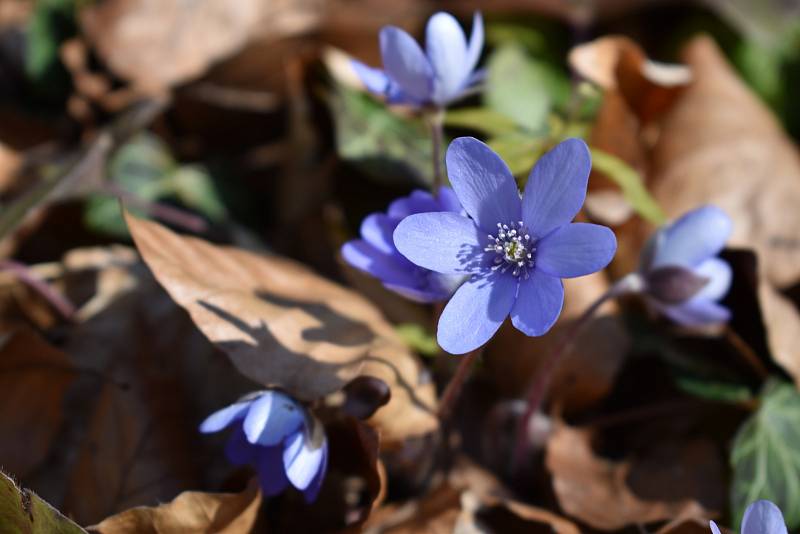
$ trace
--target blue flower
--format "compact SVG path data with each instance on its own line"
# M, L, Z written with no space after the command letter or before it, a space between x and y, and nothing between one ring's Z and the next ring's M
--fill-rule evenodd
M513 325L528 336L545 334L555 322L562 308L564 291L561 279L586 275L601 269L609 263L616 250L616 239L612 231L600 225L571 222L584 202L591 163L588 147L578 139L567 139L542 157L532 169L522 199L514 178L505 163L487 146L474 138L464 137L453 140L446 154L447 169L452 187L470 219L453 213L430 213L409 215L400 223L394 233L394 242L400 252L418 266L445 274L471 275L457 290L440 317L437 336L440 346L449 353L460 354L471 351L489 340L509 314Z
M237 402L210 415L199 427L202 433L215 433L235 424L234 430L227 444L226 453L230 461L237 465L251 465L257 472L261 488L265 495L272 496L281 493L290 485L302 491L307 502L313 502L316 498L322 483L327 466L328 446L322 425L309 414L302 406L286 395L278 391L268 390L249 395Z
M419 106L432 105L443 107L462 96L472 87L483 79L485 71L474 71L482 50L484 38L482 16L478 13L474 14L472 34L468 45L464 33L455 18L449 14L441 12L431 16L426 29L426 51L424 52L413 38L402 29L392 26L384 27L380 33L380 45L384 70L374 69L354 60L353 66L367 89L385 97L389 103L408 104Z
M781 511L776 505L769 501L765 500L759 500L749 505L744 514L741 527L741 534L787 534L787 529ZM720 530L717 526L714 521L709 521L713 534L721 534Z
M342 247L343 258L351 265L374 276L383 282L384 286L414 301L427 303L446 300L464 279L464 275L445 275L416 266L399 253L393 242L393 232L402 219L411 214L442 211L462 214L463 210L453 190L448 187L442 187L437 198L423 190L415 190L409 196L397 199L390 205L386 214L374 213L365 218L361 226L361 239L351 240Z
M729 321L731 313L727 308L717 303L729 290L733 273L728 263L716 257L723 248L732 231L732 221L724 211L714 206L703 206L687 213L672 223L659 229L649 241L643 250L640 270L646 281L656 270L671 267L678 267L689 271L696 277L702 280L702 284L687 299L666 300L645 289L649 301L662 313L677 323L686 326L699 326Z

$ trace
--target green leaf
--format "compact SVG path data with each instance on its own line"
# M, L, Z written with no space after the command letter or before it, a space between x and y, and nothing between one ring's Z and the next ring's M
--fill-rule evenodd
M402 117L366 94L334 82L334 88L328 96L328 103L333 117L337 150L340 157L358 166L375 180L383 183L407 185L411 179L417 183L430 184L433 179L431 135L428 128L420 118Z
M418 324L410 323L402 323L395 327L396 331L405 342L409 346L416 352L422 355L429 356L436 356L440 350L437 342L435 336Z
M530 132L541 133L546 129L547 118L553 106L562 106L569 97L570 87L566 77L551 65L528 56L521 47L511 45L500 48L488 60L488 73L485 97L486 105L491 109L508 117L520 127Z
M59 57L59 49L62 42L76 34L75 12L76 8L76 0L41 0L34 3L34 9L26 28L25 73L32 82L36 93L47 98L55 98L67 95L69 88L69 76Z
M714 401L738 404L746 402L752 399L752 395L749 388L746 385L702 378L688 375L675 376L675 380L676 384L680 389L693 396Z
M19 488L10 477L0 471L0 525L2 532L14 534L86 534L86 531L67 518L31 491Z
M733 470L731 497L731 507L737 530L745 509L751 503L760 499L772 500L783 512L785 520L790 530L800 526L800 441L800 395L794 385L772 380L763 389L760 408L744 422L735 437L731 453L731 463Z
M660 225L666 222L666 217L658 204L646 188L639 174L620 158L592 147L591 151L593 168L602 172L619 186L625 198L639 215L656 225Z
M547 140L544 138L536 138L526 134L517 133L489 139L487 143L506 163L514 176L527 176L535 163L544 152Z
M491 136L498 136L513 133L517 128L516 123L509 117L496 111L486 108L476 107L452 110L448 110L445 116L445 125L448 127L472 129L485 133Z
M219 221L225 218L227 214L226 208L220 199L211 176L206 168L198 165L186 165L178 168L171 174L165 187L174 193L184 205L206 215L211 221Z

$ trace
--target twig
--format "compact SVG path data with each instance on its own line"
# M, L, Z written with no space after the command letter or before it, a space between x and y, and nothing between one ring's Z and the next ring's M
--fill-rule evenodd
M36 292L41 296L60 314L67 320L71 320L75 314L76 310L72 303L33 273L26 265L12 260L0 260L0 271L8 271L15 275L18 279Z

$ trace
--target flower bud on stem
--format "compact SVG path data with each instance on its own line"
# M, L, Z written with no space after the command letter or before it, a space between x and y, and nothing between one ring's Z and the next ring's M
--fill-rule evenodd
M607 301L628 293L640 291L643 285L643 281L638 273L631 273L619 280L582 313L580 317L570 324L560 341L547 356L542 367L528 388L526 396L526 409L519 421L511 464L512 472L522 465L522 460L528 448L528 433L529 421L540 409L558 363L564 356L568 355L578 335L582 329L590 320L598 309Z

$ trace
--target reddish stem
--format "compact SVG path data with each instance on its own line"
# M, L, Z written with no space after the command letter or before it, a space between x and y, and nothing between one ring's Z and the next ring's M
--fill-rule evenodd
M467 377L468 377L473 364L476 359L482 352L484 348L481 347L461 357L459 363L453 376L443 392L439 406L438 413L439 418L443 421L448 419L460 395Z
M27 285L41 296L60 314L69 321L77 311L71 302L51 287L37 276L24 264L11 260L5 260L0 260L0 271L8 271L12 273L22 282Z

